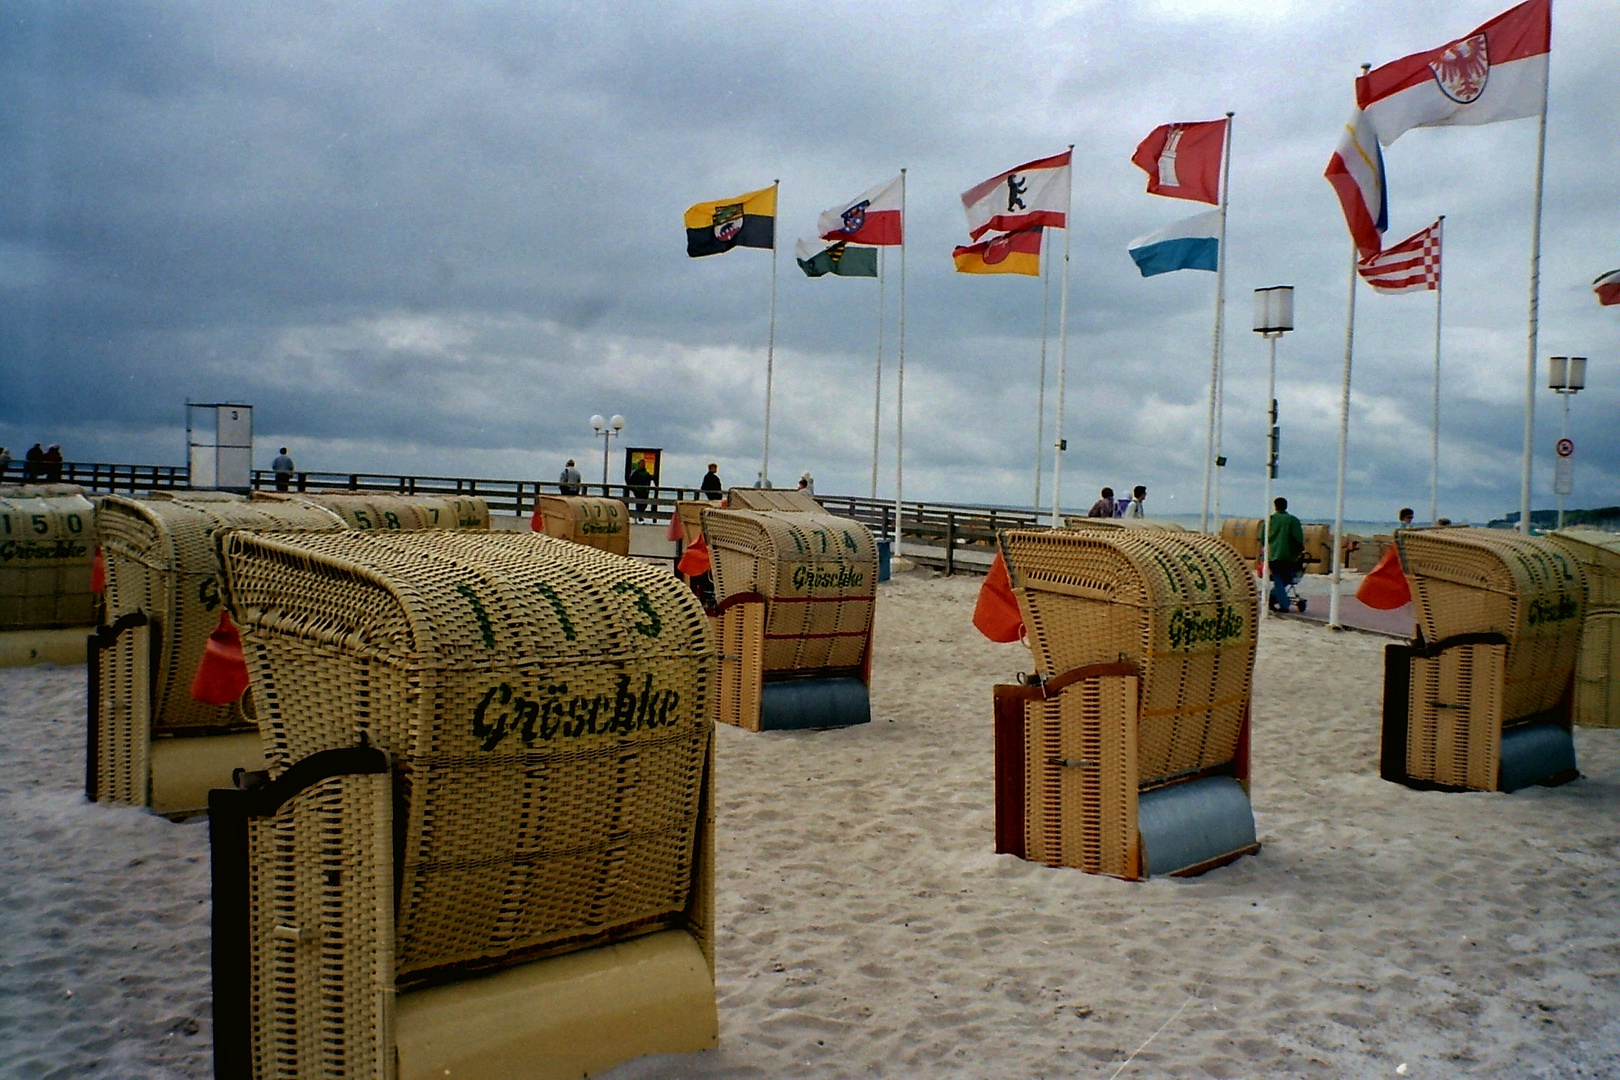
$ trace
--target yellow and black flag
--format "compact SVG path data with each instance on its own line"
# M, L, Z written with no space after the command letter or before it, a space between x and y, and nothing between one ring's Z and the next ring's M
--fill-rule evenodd
M700 257L726 252L737 246L770 249L774 247L774 225L777 189L775 185L730 199L695 204L685 212L688 256Z

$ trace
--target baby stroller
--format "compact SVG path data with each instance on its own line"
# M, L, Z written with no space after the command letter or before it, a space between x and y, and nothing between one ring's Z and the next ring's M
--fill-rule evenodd
M1304 575L1303 567L1297 563L1277 563L1271 569L1271 581L1274 586L1279 584L1283 586L1287 602L1279 608L1272 593L1267 593L1267 605L1269 610L1285 612L1292 606L1293 610L1302 613L1307 609L1307 599L1299 594L1298 585ZM1264 578L1264 569L1262 569L1262 581Z

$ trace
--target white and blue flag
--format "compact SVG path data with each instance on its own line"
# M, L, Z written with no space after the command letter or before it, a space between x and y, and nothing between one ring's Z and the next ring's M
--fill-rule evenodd
M1140 237L1128 244L1128 251L1144 278L1185 269L1217 271L1221 210L1214 210L1192 216Z

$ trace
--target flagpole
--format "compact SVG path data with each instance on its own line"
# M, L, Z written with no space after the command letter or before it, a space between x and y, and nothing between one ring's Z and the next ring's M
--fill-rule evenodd
M1227 207L1229 200L1229 182L1230 156L1234 112L1228 110L1223 162L1221 229L1219 240L1217 278L1217 304L1215 330L1215 348L1218 377L1216 412L1215 457L1212 514L1218 531L1220 516L1224 423L1224 269L1226 258L1226 239Z
M1440 256L1436 266L1435 333L1435 349L1433 385L1431 439L1431 500L1429 521L1432 526L1438 519L1438 493L1440 402L1443 276L1444 255L1443 230L1444 215L1440 215L1436 224L1436 239L1439 246Z
M1200 523L1200 532L1209 532L1212 495L1218 516L1218 496L1215 492L1215 464L1219 446L1218 427L1218 401L1221 378L1224 294L1224 274L1232 119L1235 113L1228 111L1224 142L1220 211L1220 232L1218 240L1215 318L1214 322L1206 447L1206 465Z
M906 250L907 246L906 211L906 168L901 168L900 173L901 180L900 199L902 238L900 249L900 282L897 375L897 427L895 524L893 556L899 557L902 553L903 482L904 367L906 300Z
M1050 270L1049 231L1042 229L1043 250L1042 273L1043 291L1037 413L1037 426L1033 502L1033 510L1038 516L1041 506L1041 484L1044 456L1044 397L1046 373Z
M767 356L767 380L765 400L764 445L760 482L761 486L769 486L769 461L774 362L774 340L776 320L777 282L777 248L773 228L768 341ZM778 203L780 179L773 181L773 207Z
M1525 395L1525 409L1519 531L1526 535L1530 534L1532 459L1539 318L1539 272L1547 119L1547 98L1550 75L1550 54L1547 73L1544 77L1543 100L1539 118L1531 245Z
M1338 450L1335 514L1333 534L1328 557L1332 562L1330 606L1328 624L1333 629L1343 628L1340 621L1342 560L1339 556L1342 541L1346 476L1346 465L1356 300L1356 288L1358 276L1359 250L1352 238L1349 280L1349 292Z
M1072 153L1075 144L1069 144L1068 189L1066 195L1064 226L1065 238L1060 303L1059 374L1057 396L1057 411L1055 421L1053 506L1052 529L1062 528L1061 505L1061 491L1062 455L1066 449L1063 435L1065 406L1067 327L1072 226L1072 196L1073 184Z
M877 496L879 457L882 369L884 309L884 247L878 247L879 269L878 278L879 282L874 412L871 481L870 497L875 500Z

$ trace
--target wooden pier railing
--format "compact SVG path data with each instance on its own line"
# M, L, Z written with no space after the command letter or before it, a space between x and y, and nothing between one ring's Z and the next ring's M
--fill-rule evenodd
M1043 523L1034 511L980 505L908 501L904 504L903 537L908 552L953 574L959 568L957 554L966 549L991 550L999 530L1032 527ZM288 491L382 490L401 493L474 495L484 498L494 514L524 516L532 512L538 495L560 493L556 482L364 473L298 472L290 477ZM182 466L63 461L51 474L28 477L24 462L14 460L0 469L0 483L53 482L76 484L91 492L128 493L189 488L189 470ZM668 523L677 502L701 498L697 488L655 487L639 492L624 484L584 483L581 494L610 496L625 501L636 519L645 523ZM817 501L829 512L862 521L881 539L894 539L894 501L842 495L817 495ZM276 491L276 475L268 470L255 470L250 479L255 490ZM983 571L982 558L960 568ZM933 550L919 554L917 544Z

